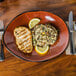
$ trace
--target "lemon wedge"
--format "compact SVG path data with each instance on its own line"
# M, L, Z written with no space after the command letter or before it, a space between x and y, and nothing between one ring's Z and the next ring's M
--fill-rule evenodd
M34 18L28 22L30 23L28 24L30 29L31 29L40 22L40 19L36 18Z
M35 50L38 54L43 55L47 53L49 49L49 46L39 47L40 46L35 46Z

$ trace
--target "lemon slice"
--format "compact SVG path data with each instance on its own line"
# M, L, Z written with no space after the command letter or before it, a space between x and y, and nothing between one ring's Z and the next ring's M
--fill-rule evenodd
M29 21L29 28L31 29L40 22L40 19L36 18L33 18L33 19Z
M39 47L40 46L35 46L35 50L38 54L43 55L47 53L49 49L49 46Z

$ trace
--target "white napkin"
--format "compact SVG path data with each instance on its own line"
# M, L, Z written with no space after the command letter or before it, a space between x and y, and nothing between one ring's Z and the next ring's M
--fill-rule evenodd
M3 32L4 28L3 21L0 20L0 39L1 41L2 37L4 30Z

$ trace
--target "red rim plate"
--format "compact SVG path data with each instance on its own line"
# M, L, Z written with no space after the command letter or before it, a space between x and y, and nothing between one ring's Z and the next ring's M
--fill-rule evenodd
M4 44L9 51L14 55L24 60L35 61L33 62L45 61L53 58L59 55L64 51L68 44L69 38L69 34L68 29L66 25L63 20L59 17L49 12L41 11L37 11L35 12L29 12L23 13L15 17L8 25L5 31L3 36L3 40ZM18 26L22 26L25 25L23 26L28 27L28 25L29 21L33 18L40 18L41 20L39 24L46 24L50 23L51 24L59 29L59 34L58 39L54 45L50 47L49 51L46 55L42 56L38 56L40 55L36 53L34 49L33 51L28 57L27 54L25 54L20 51L19 50L17 47L16 42L15 44L15 39L13 34L13 30Z

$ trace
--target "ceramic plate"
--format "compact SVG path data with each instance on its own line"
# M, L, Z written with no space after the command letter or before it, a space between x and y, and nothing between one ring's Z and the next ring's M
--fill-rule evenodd
M22 59L32 61L36 61L34 62L39 61L45 61L53 58L59 55L64 51L67 46L69 38L69 34L68 29L66 25L63 20L59 17L49 12L41 11L36 11L34 12L26 12L19 15L14 18L8 25L5 31L3 36L3 40L4 44L9 51L14 55ZM45 24L49 23L56 27L58 30L59 28L59 34L58 38L56 42L53 46L50 46L49 52L45 55L44 56L40 56L36 53L34 49L33 50L32 54L31 54L28 56L27 54L23 53L20 51L19 51L15 42L15 39L13 33L13 31L17 26L21 26L25 25L23 26L28 27L28 22L33 18L40 18L41 20L40 24Z

